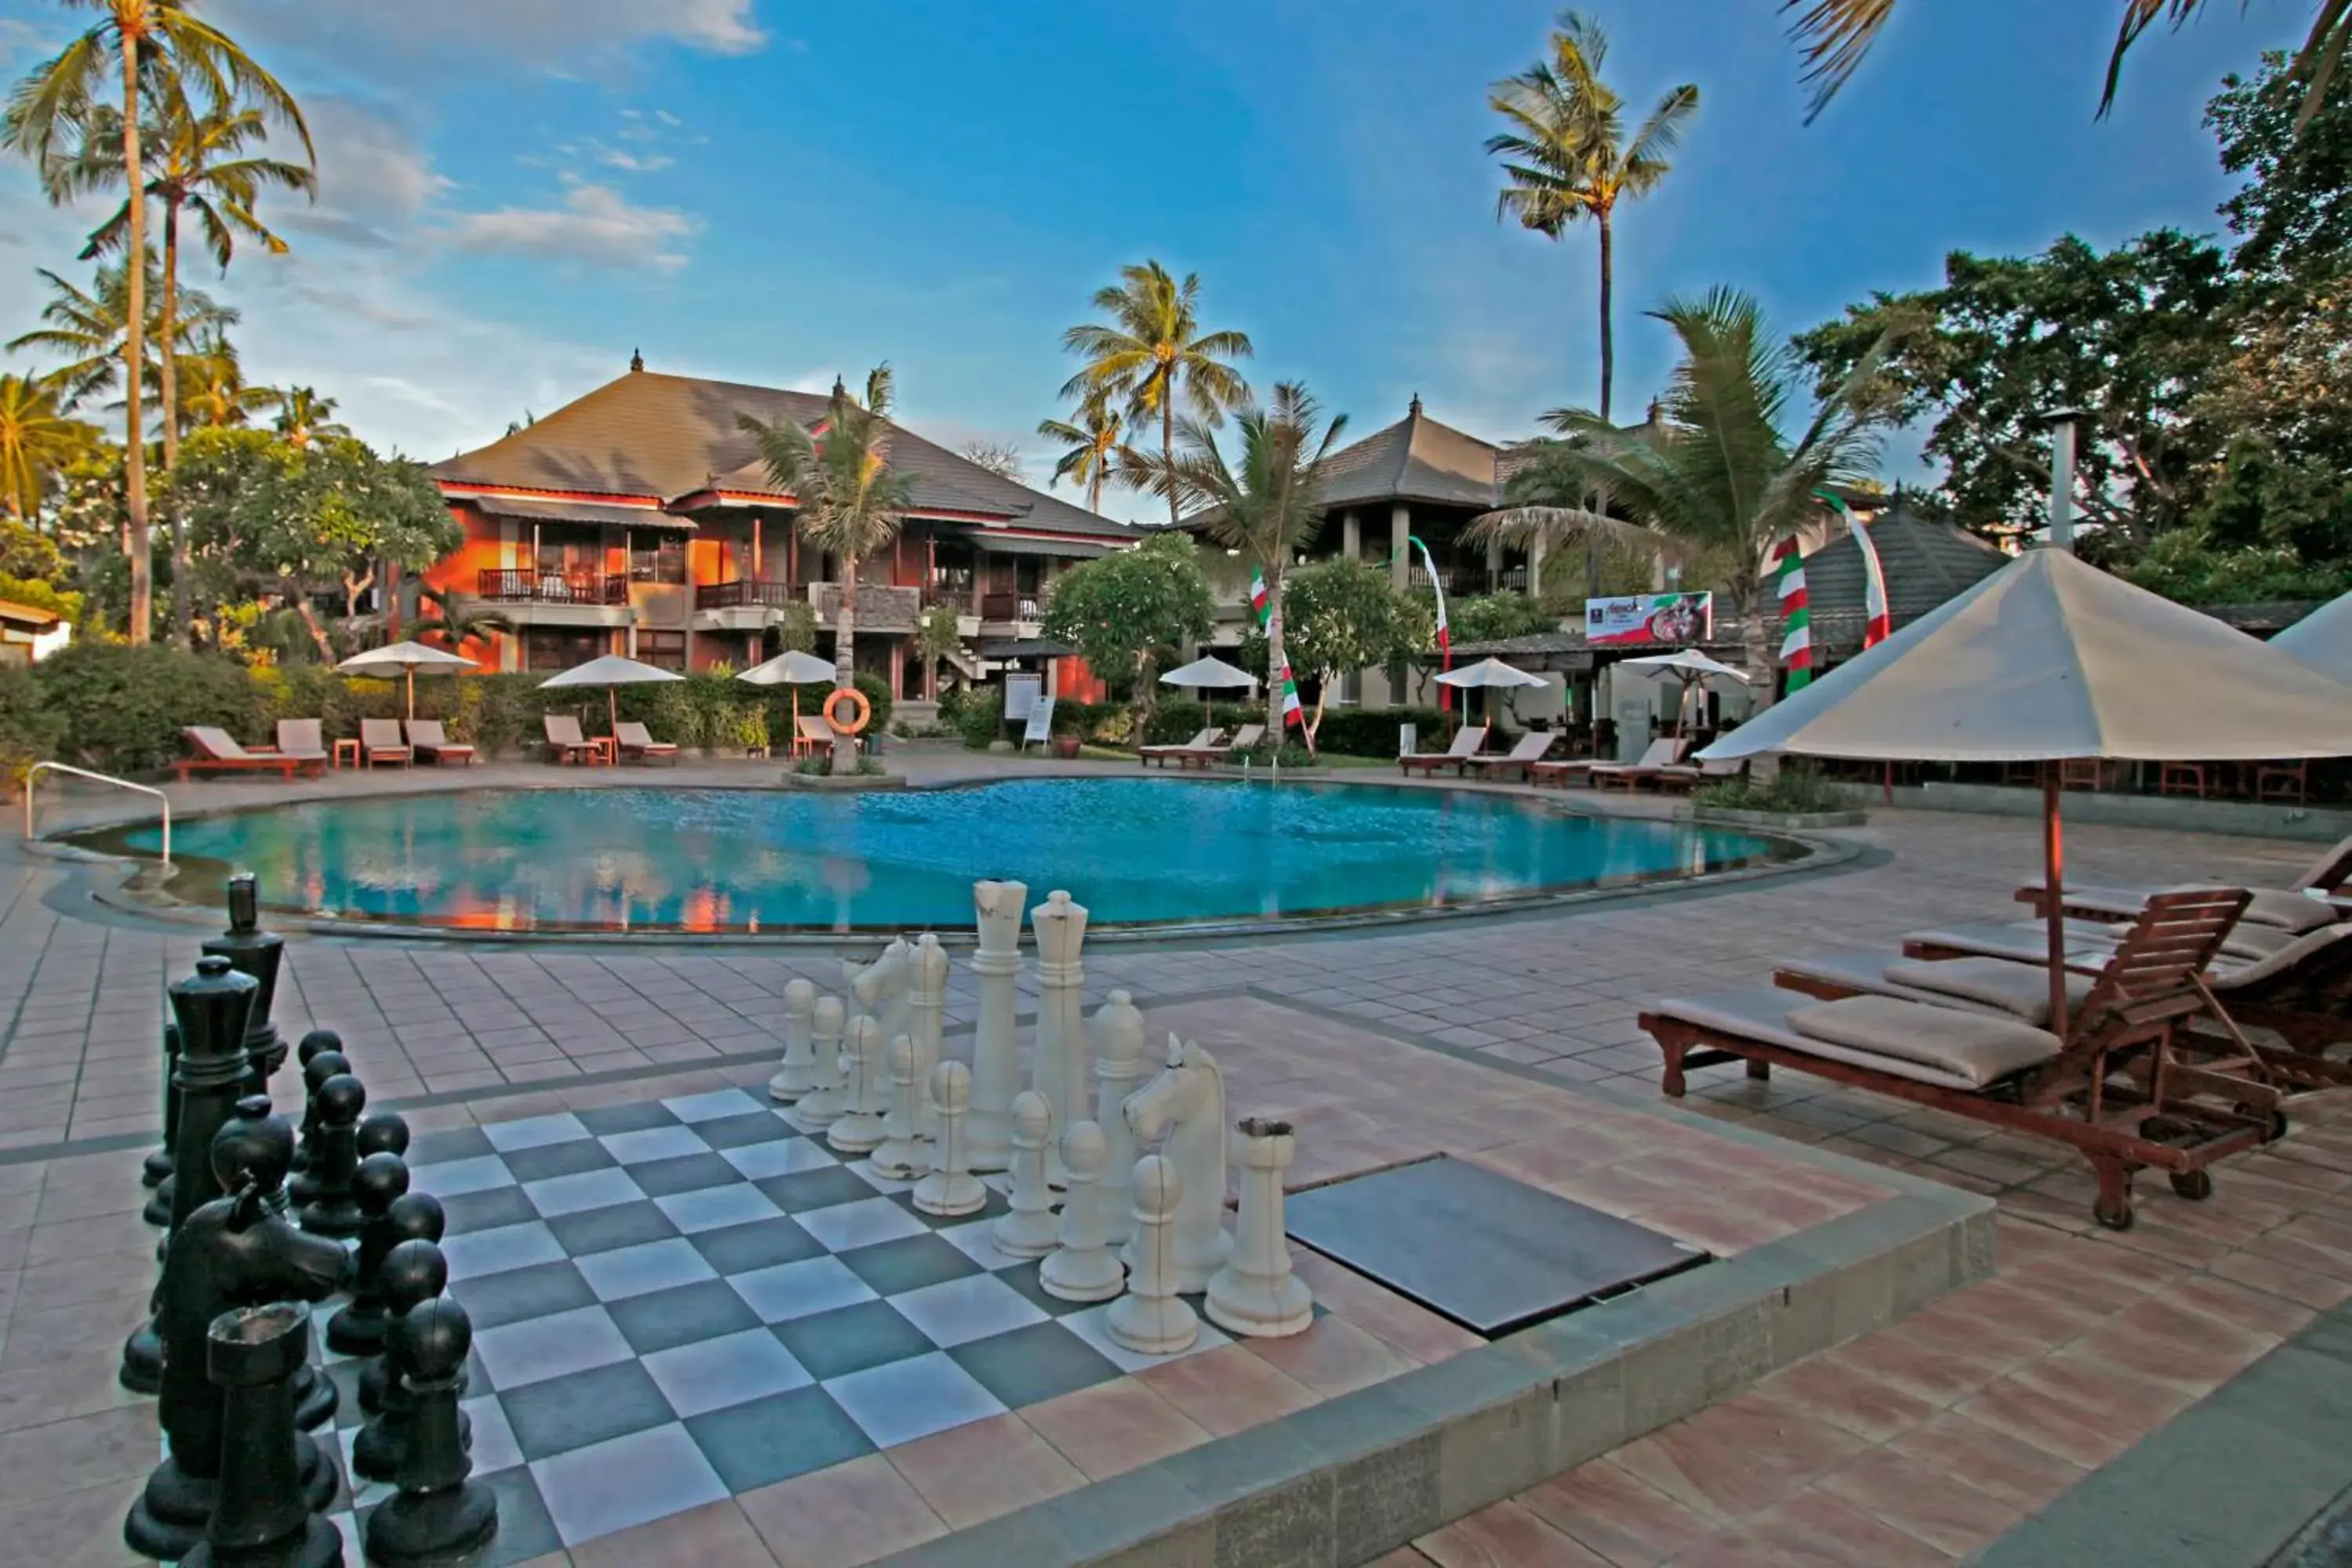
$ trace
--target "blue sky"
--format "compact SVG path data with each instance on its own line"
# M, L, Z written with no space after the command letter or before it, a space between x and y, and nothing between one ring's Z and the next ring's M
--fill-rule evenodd
M897 368L905 420L940 439L1007 439L1043 458L1032 432L1071 369L1057 339L1120 263L1150 256L1202 277L1207 321L1254 336L1253 380L1302 379L1361 434L1398 417L1417 390L1432 414L1497 440L1529 434L1537 413L1597 395L1591 237L1553 244L1496 223L1485 87L1536 56L1554 8L1521 0L1434 5L1404 0L1193 0L1163 7L929 0L824 7L772 0L213 0L205 6L304 96L320 140L322 192L317 207L278 205L293 253L244 258L215 290L242 308L248 374L335 395L361 435L429 459L479 442L619 373L635 346L657 370L819 388L885 359ZM1860 78L1811 128L1775 0L1591 0L1613 37L1610 72L1637 107L1682 79L1700 85L1703 103L1674 175L1620 224L1617 405L1636 411L1671 367L1664 332L1638 313L1664 295L1727 282L1755 292L1782 331L1809 326L1871 290L1932 285L1948 249L2025 252L2071 230L2104 245L2160 224L2211 232L2226 186L2198 112L2222 73L2300 34L2306 0L2219 4L2188 32L2143 43L2110 120L2092 118L2116 5L2105 0L1913 0ZM0 330L32 326L41 265L69 273L89 215L47 211L21 166L0 170ZM0 67L13 79L63 39L70 14L47 0L0 0ZM1889 472L1916 471L1899 442Z

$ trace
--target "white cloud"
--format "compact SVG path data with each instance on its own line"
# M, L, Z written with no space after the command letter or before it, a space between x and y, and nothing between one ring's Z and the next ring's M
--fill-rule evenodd
M634 205L613 187L579 182L570 186L561 208L508 207L457 216L445 232L454 247L473 252L527 255L622 269L647 268L673 270L685 265L686 256L676 247L699 231L699 222L678 209Z
M317 205L287 208L280 218L286 227L358 244L390 244L454 183L436 171L431 159L406 125L388 110L348 97L314 94L304 106L319 156L320 185Z
M318 5L311 0L216 0L214 19L247 44L275 40L314 50L348 68L367 69L370 59L431 58L478 66L488 59L555 70L611 61L646 43L667 41L711 54L748 54L765 47L769 35L757 25L756 0L401 0L401 4Z

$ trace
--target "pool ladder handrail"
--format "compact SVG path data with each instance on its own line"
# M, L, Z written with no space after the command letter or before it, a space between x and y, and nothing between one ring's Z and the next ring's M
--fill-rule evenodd
M161 860L166 867L172 863L172 821L169 797L163 789L53 761L44 761L34 763L27 771L24 780L26 816L25 838L35 837L36 779L44 771L71 774L85 779L152 795L161 803L162 826Z

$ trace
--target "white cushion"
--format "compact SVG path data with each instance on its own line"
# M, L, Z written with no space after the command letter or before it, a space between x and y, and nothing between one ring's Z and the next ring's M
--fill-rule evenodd
M2063 1043L2048 1031L1989 1015L1867 994L1793 1010L1787 1020L1800 1034L1843 1047L1935 1067L1979 1087L2055 1057Z
M1885 971L1885 979L1897 984L1988 1006L2041 1028L2049 1023L2050 994L2047 967L1993 957L1979 957L1940 961L1890 961ZM2069 973L2065 984L2070 1008L2083 1005L2095 982L2093 977Z

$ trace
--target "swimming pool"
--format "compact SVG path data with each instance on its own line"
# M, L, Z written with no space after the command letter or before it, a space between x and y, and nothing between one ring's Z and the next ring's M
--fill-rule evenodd
M992 876L1071 890L1102 925L1190 925L1506 903L1551 892L1672 879L1764 862L1801 851L1784 841L1666 823L1581 817L1525 796L1373 785L1266 784L1133 778L1034 779L916 791L845 795L709 788L556 787L481 790L294 804L186 820L174 832L182 889L208 900L219 869L253 871L268 907L322 918L491 931L666 930L758 932L963 927L971 921L971 883ZM152 826L78 837L89 847L152 856L159 835Z

